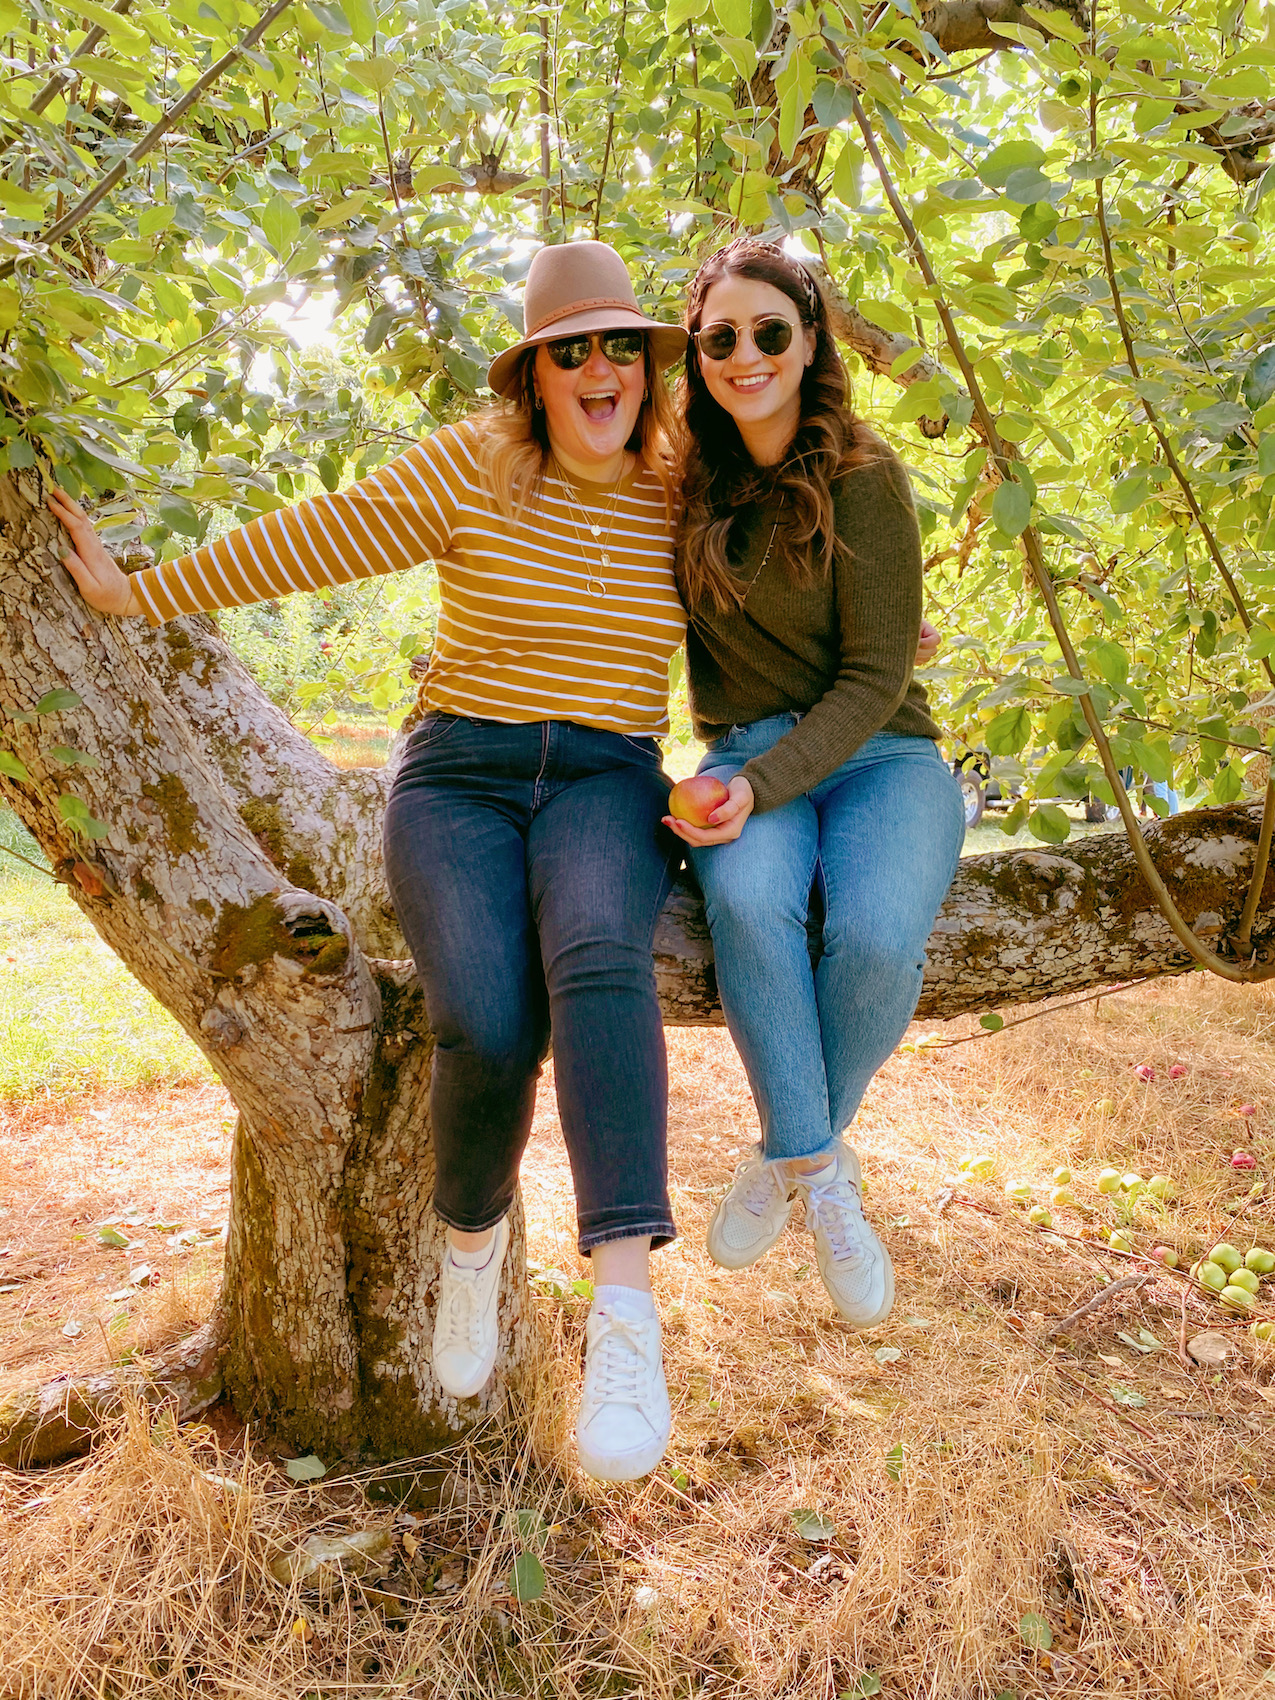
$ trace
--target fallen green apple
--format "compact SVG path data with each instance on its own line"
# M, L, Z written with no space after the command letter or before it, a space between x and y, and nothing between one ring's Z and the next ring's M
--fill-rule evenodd
M1260 1275L1270 1274L1275 1268L1275 1254L1262 1247L1255 1246L1246 1253L1244 1260L1245 1266L1250 1270Z
M1076 1202L1074 1194L1070 1186L1066 1185L1060 1185L1053 1188L1049 1196L1049 1201L1052 1206L1057 1207L1073 1206Z
M1231 1284L1243 1287L1252 1294L1257 1295L1260 1285L1258 1276L1251 1269L1240 1267L1230 1274L1230 1280Z
M1096 1183L1098 1192L1105 1194L1114 1194L1120 1190L1121 1182L1120 1172L1112 1168L1106 1168L1099 1172Z
M1155 1174L1148 1183L1147 1189L1152 1195L1160 1199L1168 1198L1172 1190L1172 1182L1169 1176L1161 1174Z
M1275 1321L1263 1320L1251 1324L1252 1335L1259 1340L1265 1341L1275 1339Z
M1224 1270L1229 1274L1240 1266L1243 1260L1241 1255L1235 1247L1227 1242L1219 1242L1209 1253L1209 1260Z
M1005 1195L1016 1202L1025 1202L1031 1199L1032 1193L1032 1188L1029 1182L1020 1179L1007 1182L1004 1189Z
M1145 1189L1147 1184L1141 1175L1135 1172L1127 1172L1121 1176L1120 1184L1121 1189L1135 1196Z
M1050 1210L1039 1204L1033 1206L1028 1213L1028 1220L1033 1225L1045 1228L1051 1227L1053 1220Z
M1054 1172L1052 1178L1055 1187L1064 1187L1069 1186L1073 1178L1070 1169L1065 1166L1060 1166Z
M1172 1248L1164 1246L1156 1246L1153 1250L1151 1255L1166 1266L1172 1269L1177 1269L1179 1265L1178 1254Z
M1251 1310L1256 1304L1256 1297L1244 1287L1228 1283L1218 1295L1220 1303L1230 1309L1241 1312Z
M986 1154L978 1154L962 1161L961 1168L970 1178L977 1180L986 1180L993 1177L996 1167L996 1160L993 1156Z
M1134 1249L1132 1243L1122 1231L1117 1229L1111 1231L1108 1241L1109 1246L1116 1251L1130 1252Z
M1196 1277L1202 1285L1215 1291L1220 1292L1227 1284L1228 1272L1219 1265L1207 1260L1199 1264L1196 1271Z

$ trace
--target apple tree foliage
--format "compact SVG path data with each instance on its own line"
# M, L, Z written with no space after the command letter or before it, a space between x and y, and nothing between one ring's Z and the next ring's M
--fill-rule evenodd
M776 12L768 0L600 0L509 7L492 0L292 0L237 54L263 13L245 0L0 1L0 472L49 456L63 485L97 504L111 541L167 554L315 488L337 488L475 403L487 359L519 331L518 289L536 241L599 235L624 251L650 310L674 319L697 260L743 227L790 241L820 261L863 333L850 339L857 398L911 465L927 544L929 605L948 643L928 682L952 735L1021 763L1031 785L1010 822L1057 842L1068 819L1048 798L1109 795L1078 698L1086 685L1119 765L1222 804L1263 783L1275 624L1275 265L1269 253L1275 6L1250 0L975 6L968 0L793 4ZM407 657L430 642L430 579L337 592L340 627L321 668L279 690L318 713L336 688L397 714L408 698ZM1023 553L1032 524L1084 675L1070 677ZM874 142L919 238L909 243L870 157ZM972 372L1005 451L998 470L966 379ZM291 313L331 333L309 344L288 334ZM940 324L937 296L949 306L967 369Z

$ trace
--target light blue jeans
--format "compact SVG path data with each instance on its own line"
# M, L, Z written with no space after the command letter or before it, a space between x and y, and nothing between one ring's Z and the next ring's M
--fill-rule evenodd
M727 1023L746 1069L761 1121L763 1154L769 1161L815 1156L833 1147L854 1116L869 1081L895 1048L913 1015L922 984L925 944L956 869L964 834L964 811L959 786L932 740L878 733L815 789L786 805L749 819L733 843L688 851L704 895L714 948L718 987ZM698 770L728 781L750 759L774 745L801 717L787 713L739 727L712 743ZM823 956L812 970L806 929L811 893L817 887L824 903Z

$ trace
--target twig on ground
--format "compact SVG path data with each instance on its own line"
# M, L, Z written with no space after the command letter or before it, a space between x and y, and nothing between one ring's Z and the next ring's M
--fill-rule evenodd
M1190 1288L1184 1285L1182 1291L1180 1321L1178 1341L1178 1355L1180 1363L1187 1371L1193 1374L1196 1367L1187 1350L1187 1304Z
M1136 989L1134 982L1105 986L1097 991L1050 1007L1012 1021L1004 1022L999 1028L981 1030L950 1040L926 1040L917 1044L916 1050L927 1049L949 1048L975 1040L992 1038L1021 1025L1128 990Z
M1101 1308L1121 1292L1129 1292L1142 1286L1152 1278L1150 1272L1140 1275L1132 1275L1122 1278L1102 1289L1091 1299L1046 1329L1039 1337L1038 1343L1042 1344L1068 1329L1071 1325Z

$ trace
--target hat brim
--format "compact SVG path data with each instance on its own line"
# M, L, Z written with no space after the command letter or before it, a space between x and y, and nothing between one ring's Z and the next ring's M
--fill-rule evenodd
M521 360L525 353L541 344L585 333L615 329L638 329L648 336L657 368L661 370L671 365L684 354L688 339L687 332L681 327L650 319L635 310L620 308L596 308L565 316L553 322L499 354L488 368L487 383L494 392L510 399Z

